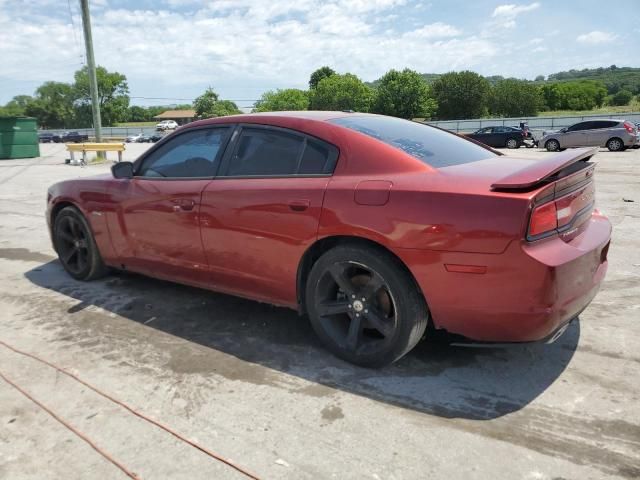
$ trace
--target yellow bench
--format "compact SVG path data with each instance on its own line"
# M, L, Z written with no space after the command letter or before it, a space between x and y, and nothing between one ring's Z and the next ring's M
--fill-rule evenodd
M65 144L71 156L71 162L75 163L74 152L82 152L82 164L86 164L86 151L105 152L118 152L118 162L122 162L122 153L125 149L124 143L92 143L86 142L84 143L71 143Z

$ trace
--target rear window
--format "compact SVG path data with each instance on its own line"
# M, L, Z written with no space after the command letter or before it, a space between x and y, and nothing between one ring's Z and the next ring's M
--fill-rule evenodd
M496 154L485 148L448 132L419 123L392 117L380 116L350 116L330 120L330 122L359 132L370 136L399 149L413 156L428 165L438 168L474 162L496 156Z

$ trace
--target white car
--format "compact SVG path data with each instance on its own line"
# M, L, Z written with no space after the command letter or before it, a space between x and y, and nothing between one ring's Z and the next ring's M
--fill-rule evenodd
M142 133L138 133L140 134L131 135L126 137L125 142L130 143L135 143L142 137Z
M157 130L165 130L176 129L178 126L177 122L176 122L172 120L164 120L157 124L156 127Z

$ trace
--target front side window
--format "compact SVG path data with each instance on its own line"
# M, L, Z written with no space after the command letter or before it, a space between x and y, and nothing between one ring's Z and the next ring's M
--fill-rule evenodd
M261 128L243 127L238 139L226 176L284 176L330 174L333 170L338 154L337 149L333 146L321 141L297 134L279 130Z
M168 178L211 177L215 175L222 148L226 140L228 128L216 128L212 129L200 129L186 132L173 138L162 145L145 158L136 175L143 177Z
M469 163L497 156L493 151L449 132L420 123L392 117L380 116L352 115L330 120L330 122L372 137L399 149L433 167L438 168Z

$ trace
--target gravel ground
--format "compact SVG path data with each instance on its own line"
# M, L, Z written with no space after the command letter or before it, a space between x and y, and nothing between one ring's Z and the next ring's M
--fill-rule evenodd
M604 150L597 155L598 207L610 216L614 229L607 280L594 302L555 344L485 349L468 349L421 344L397 365L378 371L365 370L337 360L321 349L307 322L292 311L130 274L117 274L92 283L75 282L64 273L51 248L44 221L46 187L55 181L108 171L107 163L83 168L66 165L63 145L43 145L40 159L0 161L0 341L53 362L140 411L265 478L476 479L591 479L640 477L640 253L640 150L611 153ZM0 345L0 371L141 478L243 478L237 472L51 368ZM10 385L0 379L0 479L125 478L124 473ZM128 145L124 159L134 159L147 145ZM547 152L521 149L507 154L544 158Z

